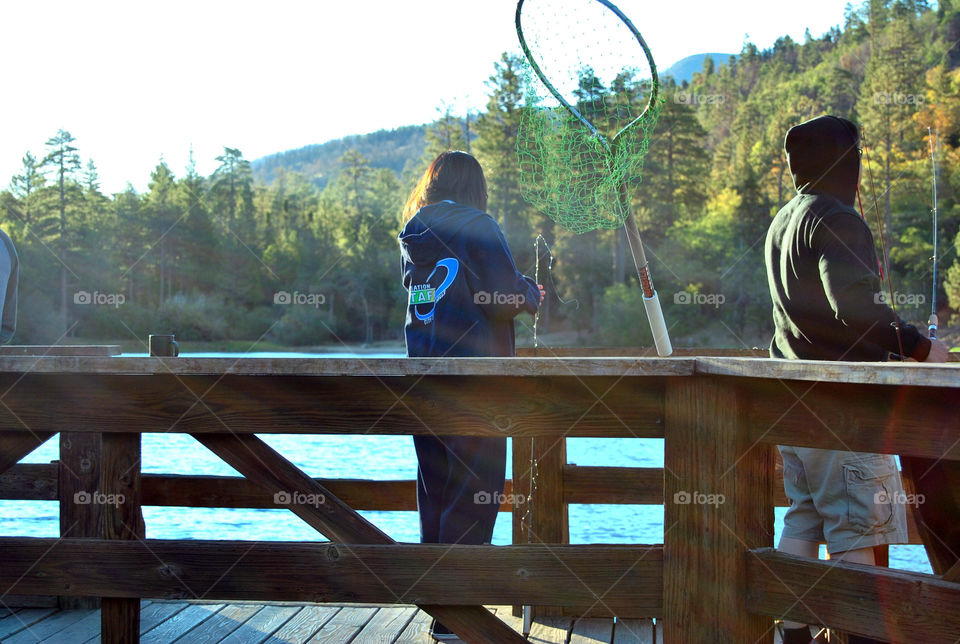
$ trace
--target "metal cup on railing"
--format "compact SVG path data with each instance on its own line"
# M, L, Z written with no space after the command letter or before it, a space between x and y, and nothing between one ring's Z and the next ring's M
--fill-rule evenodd
M179 353L179 345L175 339L175 335L172 334L168 335L149 335L149 355L152 357L177 357Z

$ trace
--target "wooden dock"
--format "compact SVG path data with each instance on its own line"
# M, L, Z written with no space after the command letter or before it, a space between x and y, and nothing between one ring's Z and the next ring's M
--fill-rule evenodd
M435 641L426 634L433 618L413 605L346 605L242 602L237 603L158 601L142 600L140 616L140 641L144 644L198 643L217 644L429 644ZM101 617L98 610L61 610L54 608L24 608L0 611L0 640L5 644L100 644ZM652 620L579 619L554 617L534 620L528 640L534 644L655 644L655 626ZM489 610L518 632L522 630L522 619L512 615L509 606L487 606Z
M86 638L114 644L151 640L153 614L179 604L172 621L207 611L183 641L245 641L203 632L223 622L239 627L284 611L331 613L329 621L313 620L311 639L343 621L351 641L391 641L387 633L358 636L378 620L408 619L400 633L434 615L472 644L522 644L514 609L491 612L483 607L532 604L541 630L553 627L556 642L619 642L633 621L655 619L657 643L774 642L774 619L816 623L893 642L956 642L960 636L960 525L932 520L960 515L960 366L947 365L804 362L733 356L408 359L151 358L0 355L0 498L60 501L60 538L0 537L0 591L7 607L13 595L54 597L58 607L37 618L53 635L85 620ZM534 491L524 507L500 506L514 518L513 545L496 547L397 543L356 511L413 509L412 481L314 480L256 436L262 434L444 435L513 437L513 490ZM777 444L898 454L917 493L920 532L936 574L930 575L790 556L773 550L773 508L782 499L774 463ZM329 541L281 542L145 539L143 506L286 507ZM632 503L663 506L664 543L569 545L567 507L572 503ZM229 478L140 473L141 433L187 433L242 475ZM567 436L652 438L664 440L663 468L579 467L566 463ZM49 464L17 464L26 454L59 433L60 461ZM0 639L33 642L26 627ZM18 611L2 621L14 627L30 614Z

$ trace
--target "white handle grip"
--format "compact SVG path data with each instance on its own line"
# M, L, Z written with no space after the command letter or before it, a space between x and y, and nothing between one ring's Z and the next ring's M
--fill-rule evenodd
M651 327L658 356L665 357L672 355L672 347L667 330L660 303L655 289L651 298L643 296L643 301L649 322Z

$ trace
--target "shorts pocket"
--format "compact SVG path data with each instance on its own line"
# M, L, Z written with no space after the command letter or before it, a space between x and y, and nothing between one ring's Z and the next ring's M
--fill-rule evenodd
M849 459L841 464L843 470L849 523L854 530L864 535L881 534L893 531L896 527L894 519L894 509L891 502L893 496L899 488L895 477L899 476L894 460L886 455L874 454L860 454L855 458Z

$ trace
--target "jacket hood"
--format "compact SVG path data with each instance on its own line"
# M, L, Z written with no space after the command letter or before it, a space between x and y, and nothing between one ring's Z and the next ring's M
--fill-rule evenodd
M833 116L822 116L792 127L786 134L784 145L791 173L798 193L807 194L829 194L852 206L855 201L860 168L860 157L858 149L860 139L857 126L849 120Z
M454 244L453 239L460 234L463 228L476 219L490 216L483 212L471 207L449 202L442 202L424 206L408 221L398 238L403 258L411 263L422 266L434 264L441 257L449 255Z

